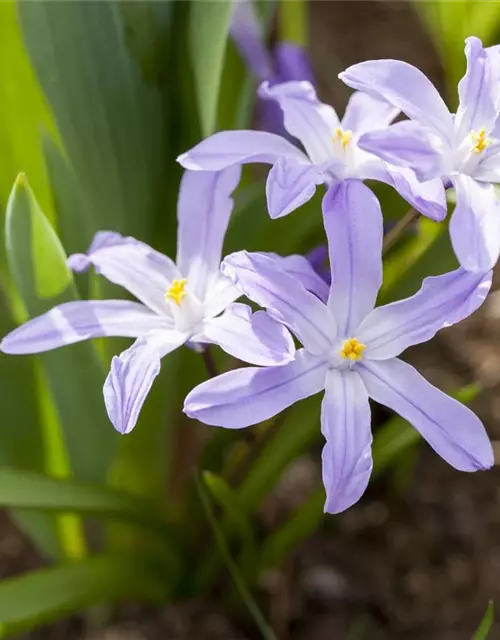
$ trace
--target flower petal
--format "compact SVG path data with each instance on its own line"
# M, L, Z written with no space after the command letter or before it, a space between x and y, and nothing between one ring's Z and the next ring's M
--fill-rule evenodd
M366 489L372 470L370 415L370 410L367 391L358 373L349 369L342 371L332 369L327 372L325 394L322 404L321 419L321 428L326 441L322 454L323 481L327 495L324 511L331 513L338 513L344 511L358 501Z
M284 125L287 131L301 142L311 160L315 164L322 164L331 158L334 152L333 137L336 129L339 125L339 120L333 108L320 102L311 83L304 81L292 81L271 86L268 82L264 82L259 89L259 94L261 98L276 100L282 108L284 116Z
M229 278L220 273L218 278L212 281L206 296L204 307L204 315L207 319L217 316L236 300L242 296L241 291L233 284Z
M466 39L465 53L467 60L467 71L458 86L459 98L459 105L455 119L459 139L465 137L472 131L478 131L484 128L489 133L494 126L498 113L498 101L499 95L498 80L493 70L489 57L480 40L474 36Z
M295 361L284 366L260 368L250 367L230 371L207 381L193 389L185 399L184 412L190 417L211 425L237 429L256 424L272 417L296 402L321 391L324 387L326 364L323 359L313 355L304 350L298 350Z
M134 427L138 419L140 412L150 390L153 382L160 370L160 362L161 358L184 343L188 339L186 335L176 331L163 331L151 334L147 337L139 339L128 349L112 359L110 371L105 381L103 391L106 408L110 419L115 429L123 434L129 433Z
M279 267L290 275L299 280L308 291L314 293L323 303L327 301L329 293L329 287L327 283L317 272L314 268L309 259L301 255L295 254L284 256L269 252L258 252L269 257L278 263ZM324 258L326 258L326 246L324 246L325 251Z
M441 176L442 170L442 156L437 147L433 145L429 130L412 121L402 121L390 126L385 129L366 133L358 140L358 147L373 154L392 165L411 168L420 180L424 181Z
M177 160L185 169L217 171L239 164L250 163L264 163L273 164L279 159L283 157L300 162L307 163L308 159L303 152L284 138L275 134L261 131L241 130L218 132L207 138L187 152L179 156Z
M457 203L450 222L450 235L454 251L461 265L465 268L472 271L484 272L492 268L497 262L500 252L500 205L493 185L478 182L469 176L461 174L453 177L453 183L456 190Z
M410 118L431 128L445 140L451 143L454 129L452 117L442 98L431 82L420 70L405 62L389 59L368 61L353 65L339 74L339 78L346 84L352 88L366 92L386 101L398 108Z
M278 161L269 172L266 184L266 190L267 206L270 217L274 219L286 216L312 198L316 190L316 186L324 181L320 168L311 164L300 164L289 159L283 158Z
M356 91L350 97L340 126L345 130L350 130L359 136L371 130L386 128L394 119L399 113L399 109L393 106L386 101L377 98L367 93L360 91Z
M446 192L441 178L437 178L420 183L415 174L411 169L389 165L385 165L385 167L379 168L371 177L390 185L414 208L419 212L429 218L436 221L441 221L445 218L447 213Z
M276 71L276 76L280 82L284 82L296 80L304 80L314 84L314 76L309 58L305 48L294 43L288 42L278 42L273 49L273 55Z
M364 354L366 358L380 360L397 356L409 346L430 340L440 329L459 322L473 313L484 301L491 286L492 272L484 274L473 273L460 268L443 275L425 278L421 288L416 294L406 299L374 309L365 319L359 328L358 339L367 346Z
M164 295L173 279L180 277L177 268L171 259L155 250L146 244L130 237L124 237L117 233L111 232L98 232L90 246L87 254L74 254L68 258L68 265L75 271L83 271L93 265L96 271L110 281L126 289L147 306L158 313L163 314L168 313L168 307L165 302Z
M246 0L242 0L235 3L230 26L230 34L241 55L245 60L248 66L252 72L258 79L263 80L271 77L273 73L272 66L272 62L263 41L262 26L255 12L253 2Z
M363 319L373 308L382 280L382 247L383 223L381 210L377 198L361 181L349 180L332 186L323 200L323 211L324 223L328 241L332 279L328 307L337 320L340 337L350 337Z
M395 358L382 362L365 362L357 368L371 398L393 410L413 425L441 457L454 467L463 471L474 471L490 468L494 464L492 446L482 423L470 409L445 394L425 380L412 366Z
M294 359L295 349L293 338L283 325L270 317L265 311L258 311L254 314L249 306L239 303L234 303L226 309L223 314L204 323L202 334L194 337L192 341L211 342L217 344L225 351L231 355L247 363L262 366L278 366L289 363Z
M11 354L29 354L43 352L96 337L115 336L135 338L161 328L169 329L171 325L168 318L159 316L141 304L129 301L115 300L97 301L76 301L65 303L55 307L48 312L28 321L5 336L0 344L0 351Z
M335 319L324 304L313 294L307 291L301 282L281 269L278 263L268 256L243 251L230 254L222 264L222 270L240 289L250 299L268 310L271 316L292 330L305 347L313 353L320 354L329 349L336 337Z
M177 209L178 221L177 254L177 265L183 277L187 278L190 291L203 303L210 282L219 277L221 256L224 239L234 204L231 195L238 185L241 173L241 166L235 166L219 172L205 171L201 172L185 171L181 182Z

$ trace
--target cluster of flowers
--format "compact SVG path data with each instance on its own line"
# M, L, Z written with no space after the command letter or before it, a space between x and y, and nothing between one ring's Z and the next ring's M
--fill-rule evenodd
M176 263L143 243L111 232L98 232L87 253L69 256L69 266L77 272L93 267L108 280L125 288L139 300L80 301L63 304L17 328L3 339L0 348L7 353L36 353L99 336L136 337L135 344L113 360L104 388L104 401L113 426L123 434L132 430L164 356L184 343L202 350L210 342L252 366L229 371L200 384L185 398L185 413L207 424L239 429L269 419L300 399L322 392L321 429L326 441L322 456L327 512L341 512L359 499L367 486L372 466L369 397L405 417L446 461L463 472L484 469L493 465L492 447L481 421L466 407L438 390L398 356L409 346L430 340L440 329L463 320L481 306L491 286L492 269L500 252L500 211L493 185L500 178L500 80L497 48L485 49L476 37L466 41L467 71L459 86L460 107L452 115L429 80L412 65L392 60L369 61L352 66L339 76L355 90L341 121L332 107L319 102L311 82L262 83L259 96L280 104L287 133L301 143L301 148L278 134L262 131L220 131L178 158L185 170L178 199L178 247ZM271 163L266 190L270 217L283 217L311 198L319 184L327 185L322 207L331 269L330 286L304 257L240 251L221 260L222 246L233 205L231 194L238 185L242 163ZM461 266L453 272L425 279L419 292L407 299L373 309L382 280L383 215L377 198L364 183L365 178L390 183L417 211L439 222L446 216L446 188L455 188L457 202L450 226L451 241ZM237 300L242 294L265 310L255 312ZM409 119L390 124L402 111ZM302 344L297 351L291 333Z

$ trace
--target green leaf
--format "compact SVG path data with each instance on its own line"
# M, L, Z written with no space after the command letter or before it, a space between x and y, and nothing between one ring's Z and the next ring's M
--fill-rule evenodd
M62 512L73 512L88 516L121 520L137 524L161 535L168 537L170 533L166 523L150 503L121 492L108 489L103 486L84 483L68 479L52 478L38 473L0 466L0 506L4 508L19 507L17 508Z
M81 343L43 354L40 358L55 402L63 430L64 449L69 455L71 469L79 479L102 481L105 477L118 440L106 416L102 394L104 371L92 345ZM25 179L21 176L15 184L8 203L6 226L7 254L11 273L28 312L31 317L41 314L57 304L77 298L76 289L70 272L66 264L66 256L54 231L40 209ZM54 441L47 446L55 447L61 436L54 427L52 435Z
M196 477L196 484L200 500L206 516L211 528L221 557L243 601L254 620L264 640L278 640L263 616L235 562L231 556L229 549L223 530L216 517L208 493L200 480Z
M217 1L213 0L206 0L202 2L190 2L189 30L188 35L190 58L192 67L199 114L203 136L207 136L213 133L216 128L216 115L227 39L233 7L233 3L228 0Z
M168 149L167 129L169 101L164 94L169 89L168 58L162 59L163 44L169 41L170 17L174 3L137 3L123 8L122 3L103 1L93 3L72 2L54 3L18 3L18 11L27 51L52 109L70 165L78 179L84 199L85 213L93 230L107 228L147 238L151 233L155 219L164 219L168 188L168 164L175 162ZM144 24L149 24L148 34L149 42L139 33ZM162 64L161 70L156 67L160 60Z
M237 492L229 486L225 480L220 476L212 472L203 471L203 479L211 494L216 503L222 508L228 517L229 526L238 532L239 536L247 543L252 543L254 538L252 527L248 517L242 510L239 504Z
M494 605L493 601L489 601L487 609L485 614L481 622L479 627L473 636L472 640L486 640L488 637L494 621Z
M0 637L6 637L12 634L31 629L43 623L47 623L95 604L113 602L128 598L139 598L147 601L160 602L169 596L169 588L151 560L137 555L115 555L108 554L91 557L80 562L42 570L2 581L0 585Z
M0 2L0 58L9 63L0 65L0 156L2 160L2 170L0 174L0 206L5 207L13 181L20 170L28 173L47 215L52 219L51 205L52 201L40 146L40 128L43 126L55 136L55 130L49 109L31 66L29 58L24 47L16 15L16 3L9 1Z

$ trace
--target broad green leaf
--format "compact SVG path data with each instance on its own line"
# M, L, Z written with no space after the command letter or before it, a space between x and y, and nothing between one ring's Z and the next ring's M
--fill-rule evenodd
M50 466L47 459L44 443L42 417L38 412L37 383L36 371L32 360L15 356L9 357L1 355L0 360L0 378L2 382L2 418L0 432L0 464L14 466L19 469L34 470L41 472L50 472ZM22 513L16 510L13 515L20 526L27 533L44 555L59 558L61 550L55 517L41 513ZM16 326L12 317L4 296L0 294L0 335L5 335Z
M18 3L18 10L26 47L52 110L69 161L85 199L85 215L89 217L91 229L106 228L146 237L151 233L155 219L164 218L166 197L169 187L167 166L175 159L169 156L166 129L169 102L164 93L169 86L168 59L163 59L161 52L169 37L170 16L174 2L152 3L137 2L123 8L119 2L102 1L92 3L74 2L52 3L48 2ZM146 24L155 25L148 32L149 41L139 32ZM160 60L163 66L157 69Z
M189 49L202 132L204 136L210 135L217 128L216 121L216 116L226 44L233 7L233 3L229 0L206 0L190 3L189 30L188 35Z
M264 570L277 565L298 545L318 528L323 520L323 510L325 498L324 488L320 487L302 504L283 526L269 535L262 545L260 571ZM418 443L421 438L417 431L407 422L398 416L394 416L383 425L375 434L372 447L373 463L372 480L397 460L401 454L408 451ZM477 395L479 388L475 385L469 385L449 395L468 405ZM255 579L259 576L259 571L255 572Z
M54 134L54 127L48 107L31 66L29 58L24 47L16 15L16 3L9 1L0 2L0 56L4 63L0 67L0 156L1 160L0 183L0 206L5 207L12 184L17 174L21 171L28 173L47 215L52 219L51 196L44 165L40 142L40 131L42 126Z
M92 605L113 602L128 598L139 598L146 601L159 602L169 597L169 587L152 559L130 554L117 555L106 554L94 556L73 564L63 565L26 574L22 576L5 580L0 585L0 637L8 637L12 634L31 629L44 623L48 623Z
M473 636L472 640L487 640L494 621L494 606L493 601L489 601L486 612L481 622L479 627Z
M42 354L40 358L57 408L57 413L62 425L64 448L69 456L71 469L79 479L100 481L104 479L117 444L118 436L114 432L107 418L102 397L103 369L92 345L83 343ZM8 261L13 278L30 316L35 316L62 302L77 299L76 291L71 274L66 264L66 257L55 233L40 209L24 177L19 177L15 184L8 203L6 236ZM54 433L54 443L62 436Z
M0 467L0 506L4 508L19 507L17 508L62 512L73 512L88 516L111 519L122 520L136 524L168 538L170 535L168 527L151 503L131 496L128 494L97 485L84 483L69 479L52 478L41 474L7 467Z

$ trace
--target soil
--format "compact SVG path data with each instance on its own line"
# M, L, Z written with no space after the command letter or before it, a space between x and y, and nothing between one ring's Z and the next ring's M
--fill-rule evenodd
M279 633L280 640L470 640L490 599L500 603L500 468L483 473L467 474L454 471L423 443L413 461L412 472L394 482L394 474L387 474L374 482L360 503L340 516L325 519L323 527L288 560L285 567L264 577L259 594ZM312 55L323 97L340 106L348 96L335 74L358 60L381 57L400 58L416 64L440 85L441 66L430 41L409 4L400 2L311 2L311 28L314 35ZM484 388L473 404L493 440L500 440L500 271L493 292L479 311L463 323L441 333L431 344L411 350L409 358L429 380L447 390L476 380ZM77 617L27 635L26 640L247 640L260 637L248 623L231 619L220 610L220 603L196 601L154 610L128 605L120 613L116 624L106 629L94 629ZM5 515L0 520L0 576L17 574L37 565L36 555ZM288 510L290 495L319 479L316 452L299 460L286 475L266 509ZM500 638L500 623L495 624L490 639Z

